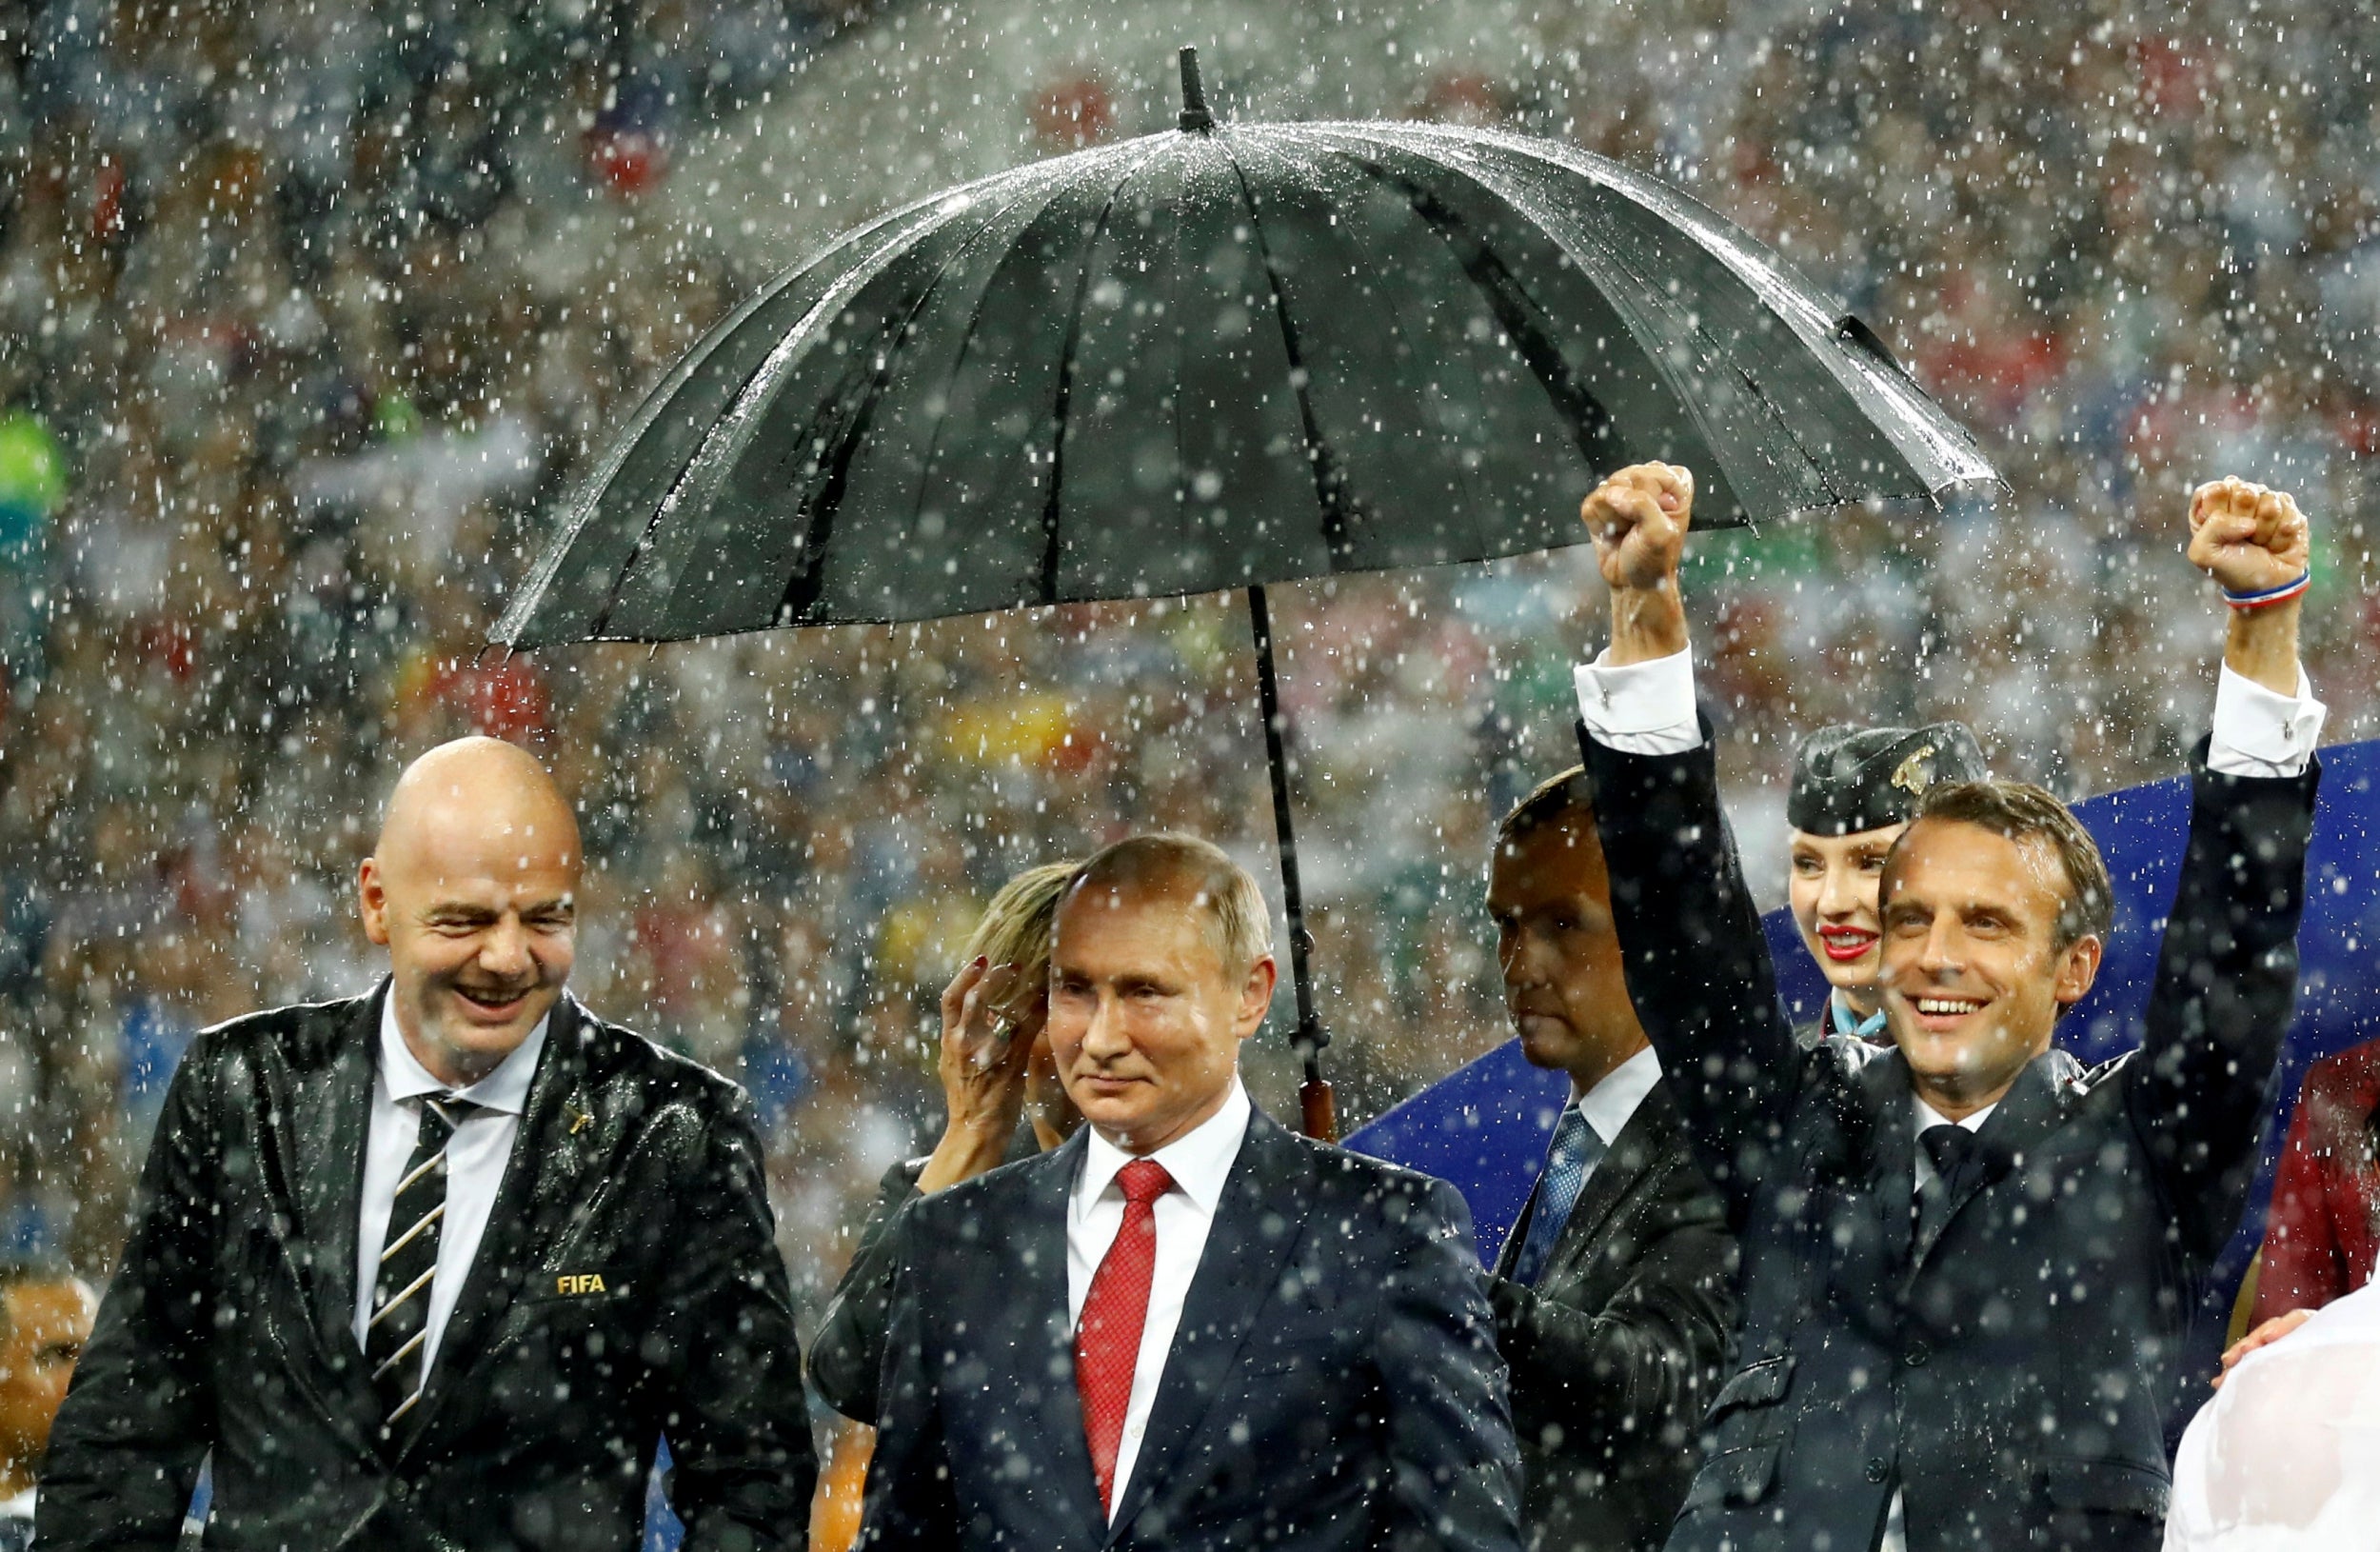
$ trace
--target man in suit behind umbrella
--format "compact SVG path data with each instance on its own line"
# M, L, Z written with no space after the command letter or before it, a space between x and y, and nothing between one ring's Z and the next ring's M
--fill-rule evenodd
M1989 780L1931 787L1890 856L1881 885L1882 991L1892 1047L1839 1034L1801 1048L1778 1005L1765 942L1718 806L1710 741L1697 723L1676 574L1694 493L1686 471L1649 464L1615 475L1583 505L1614 610L1611 650L1578 672L1584 749L1634 1000L1743 1246L1745 1319L1736 1371L1713 1403L1714 1443L1668 1543L1673 1552L1998 1552L2016 1547L2152 1552L2170 1496L2163 1423L2196 1288L2239 1222L2291 998L2321 711L2297 667L2297 607L2310 548L2306 521L2287 496L2231 480L2202 487L2192 504L2190 558L2222 584L2231 614L2211 739L2195 755L2191 826L2138 1049L2089 1070L2052 1045L2055 1022L2091 988L2112 905L2104 862L2072 813L2041 788Z
M1292 1548L1517 1552L1517 1461L1465 1205L1444 1183L1296 1137L1253 1107L1238 1077L1238 1047L1263 1021L1275 983L1266 910L1252 878L1208 843L1160 835L1121 842L1089 860L1057 913L1049 970L1048 1037L1062 1082L1088 1124L1061 1147L912 1202L893 1223L895 1287L861 1545L878 1549Z
M580 844L570 807L531 756L491 739L469 739L430 751L404 774L359 882L367 936L388 950L391 976L366 998L253 1014L201 1034L175 1075L140 1184L132 1235L58 1420L38 1515L38 1545L65 1549L172 1547L202 1462L211 1454L213 1499L206 1543L228 1548L625 1549L639 1545L648 1468L664 1433L676 1462L671 1495L693 1549L802 1546L814 1471L783 1270L776 1251L747 1100L729 1083L588 1013L562 990L571 963Z
M1572 1094L1556 1125L1545 1166L1498 1258L1489 1285L1498 1346L1511 1367L1513 1405L1524 1466L1523 1536L1535 1552L1616 1552L1660 1545L1698 1462L1697 1430L1728 1352L1737 1312L1734 1283L1735 1251L1719 1199L1698 1167L1659 1064L1629 1002L1603 859L1582 769L1574 768L1540 785L1499 824L1486 904L1496 924L1507 1005L1528 1062L1567 1075Z

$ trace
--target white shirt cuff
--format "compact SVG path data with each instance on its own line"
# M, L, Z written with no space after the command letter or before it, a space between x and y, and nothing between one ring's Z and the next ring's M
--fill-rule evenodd
M2270 778L2294 777L2304 772L2316 749L2328 708L2312 696L2311 685L2301 666L2295 696L2283 696L2225 667L2221 668L2211 725L2208 764L2211 769L2227 775Z
M1577 667L1574 674L1582 723L1593 739L1616 752L1640 755L1673 755L1694 750L1702 743L1696 709L1695 684L1690 648L1657 659L1626 666L1610 666L1608 647L1593 663Z

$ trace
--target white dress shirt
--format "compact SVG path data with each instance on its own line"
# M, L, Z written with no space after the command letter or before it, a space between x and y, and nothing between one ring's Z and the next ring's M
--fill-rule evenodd
M1649 1044L1605 1075L1592 1089L1580 1093L1574 1079L1571 1103L1579 1109L1587 1124L1608 1150L1652 1089L1661 1081L1662 1073L1657 1054Z
M422 1372L427 1373L493 1207L549 1025L550 1014L486 1078L452 1094L479 1107L457 1125L446 1147L446 1203L426 1314ZM375 1282L398 1184L418 1143L422 1097L449 1093L448 1086L428 1073L407 1047L393 1012L393 989L384 997L379 1047L361 1191L354 1335L359 1350L365 1346Z
M1165 1169L1175 1186L1154 1203L1155 1256L1150 1293L1111 1485L1110 1515L1121 1507L1182 1310L1227 1180L1244 1140L1252 1115L1252 1104L1237 1076L1218 1114L1149 1156ZM1095 1272L1121 1228L1126 1204L1116 1176L1134 1159L1090 1128L1081 1168L1070 1194L1066 1224L1070 1324L1079 1327Z
M1576 667L1574 676L1582 723L1597 741L1621 753L1674 756L1701 745L1690 649L1630 666L1609 665L1608 649L1593 663ZM2296 696L2281 696L2225 666L2221 667L2211 729L2209 767L2222 774L2262 777L2296 776L2306 769L2319 742L2328 708L2315 698L2301 666Z
M1577 667L1574 677L1582 721L1591 738L1621 753L1674 756L1701 745L1690 649L1634 665L1610 666L1606 649L1594 663ZM2220 668L2208 759L2210 769L2235 776L2286 777L2303 773L2316 747L2328 709L2314 698L2301 666L2296 696L2281 696L2225 666ZM1903 1497L1896 1488L1877 1552L1906 1552ZM1948 1120L1913 1094L1910 1119L1914 1137ZM1921 1189L1936 1176L1930 1154L1921 1144L1914 1149L1916 1184ZM1995 1106L1988 1106L1957 1124L1971 1131L1978 1129Z

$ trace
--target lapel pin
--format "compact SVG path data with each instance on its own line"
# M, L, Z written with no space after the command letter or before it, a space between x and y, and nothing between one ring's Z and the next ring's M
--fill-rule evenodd
M570 1112L569 1135L575 1136L591 1122L592 1118L589 1112L573 1108Z

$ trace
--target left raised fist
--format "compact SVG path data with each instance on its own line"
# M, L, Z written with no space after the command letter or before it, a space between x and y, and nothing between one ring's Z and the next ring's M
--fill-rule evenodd
M2267 591L2292 582L2306 572L2310 562L2310 525L2290 494L2233 477L2202 485L2192 493L2188 558L2228 590L2242 594Z

